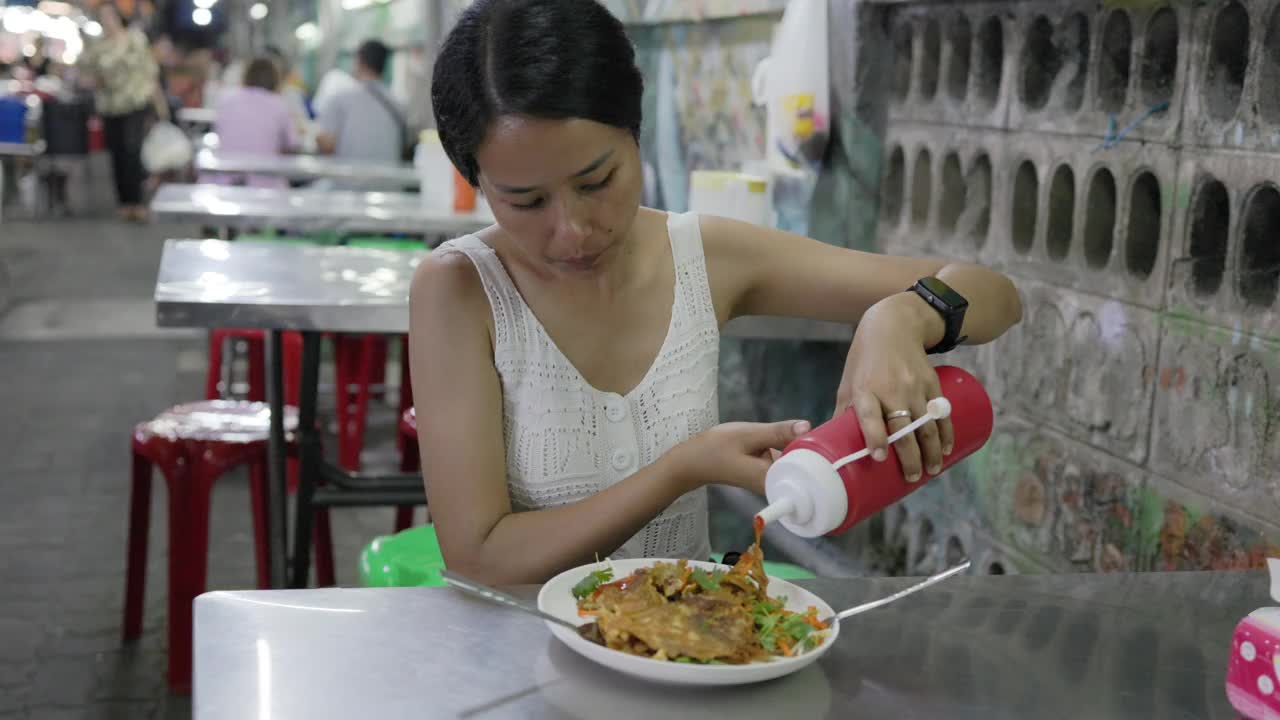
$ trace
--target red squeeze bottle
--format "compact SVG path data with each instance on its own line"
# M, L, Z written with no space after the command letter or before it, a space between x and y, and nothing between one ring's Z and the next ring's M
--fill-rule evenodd
M895 450L889 447L887 460L877 461L868 455L849 461L848 456L866 448L857 414L852 409L791 442L766 475L766 493L770 505L757 515L767 522L777 519L791 532L806 537L841 533L862 520L920 488L933 476L926 473L915 483L907 483ZM944 401L935 399L930 404L930 414L937 412L945 418L949 402L949 415L954 431L953 451L944 457L940 473L982 447L990 437L993 427L993 409L989 396L975 377L964 370L951 366L938 366L937 371Z

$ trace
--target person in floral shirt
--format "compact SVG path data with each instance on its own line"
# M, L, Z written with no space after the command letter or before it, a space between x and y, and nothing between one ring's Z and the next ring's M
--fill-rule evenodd
M146 210L143 204L143 185L146 174L140 155L146 131L148 112L154 105L159 89L159 69L151 53L147 39L142 32L127 27L114 4L107 2L97 8L97 18L103 29L102 37L87 47L79 62L94 85L96 108L103 120L106 143L112 158L113 174L122 219L139 221L146 219Z

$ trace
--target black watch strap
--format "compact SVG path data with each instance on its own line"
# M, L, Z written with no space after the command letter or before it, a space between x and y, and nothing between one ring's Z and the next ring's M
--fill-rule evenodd
M944 282L934 277L927 277L920 280L907 291L916 293L938 312L944 321L944 336L940 342L927 350L927 354L939 354L948 352L966 340L961 334L968 303L963 297Z

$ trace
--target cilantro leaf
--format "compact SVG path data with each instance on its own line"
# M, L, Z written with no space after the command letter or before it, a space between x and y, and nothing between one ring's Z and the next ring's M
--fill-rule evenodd
M612 578L613 574L611 568L606 568L592 572L582 580L575 584L571 591L574 597L580 600L586 598L596 591L601 584L609 582Z
M777 614L772 614L762 618L757 616L757 624L759 640L762 646L768 651L772 653L777 653L776 639L775 634L777 630L777 626L781 616Z
M807 622L803 615L792 615L782 622L780 628L782 632L794 641L798 642L807 638L814 628Z
M753 607L753 613L758 621L765 617L773 614L782 609L782 604L769 599L765 599L756 602Z
M761 634L760 639L761 644L764 649L772 654L776 654L778 650L775 636L771 633L767 634Z
M715 570L709 575L700 568L695 568L691 574L692 579L704 590L708 591L720 589L720 581L724 574L721 570Z

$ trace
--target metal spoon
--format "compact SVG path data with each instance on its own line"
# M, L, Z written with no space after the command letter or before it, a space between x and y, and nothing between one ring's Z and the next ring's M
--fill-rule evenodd
M839 621L883 606L943 581L963 572L970 568L972 562L966 561L943 572L934 575L916 584L889 596L844 610L825 620L828 626Z
M577 632L579 628L576 624L545 612L514 597L493 588L474 581L447 570L442 570L441 575L444 581L451 586L469 594L517 609L545 620L557 623Z

